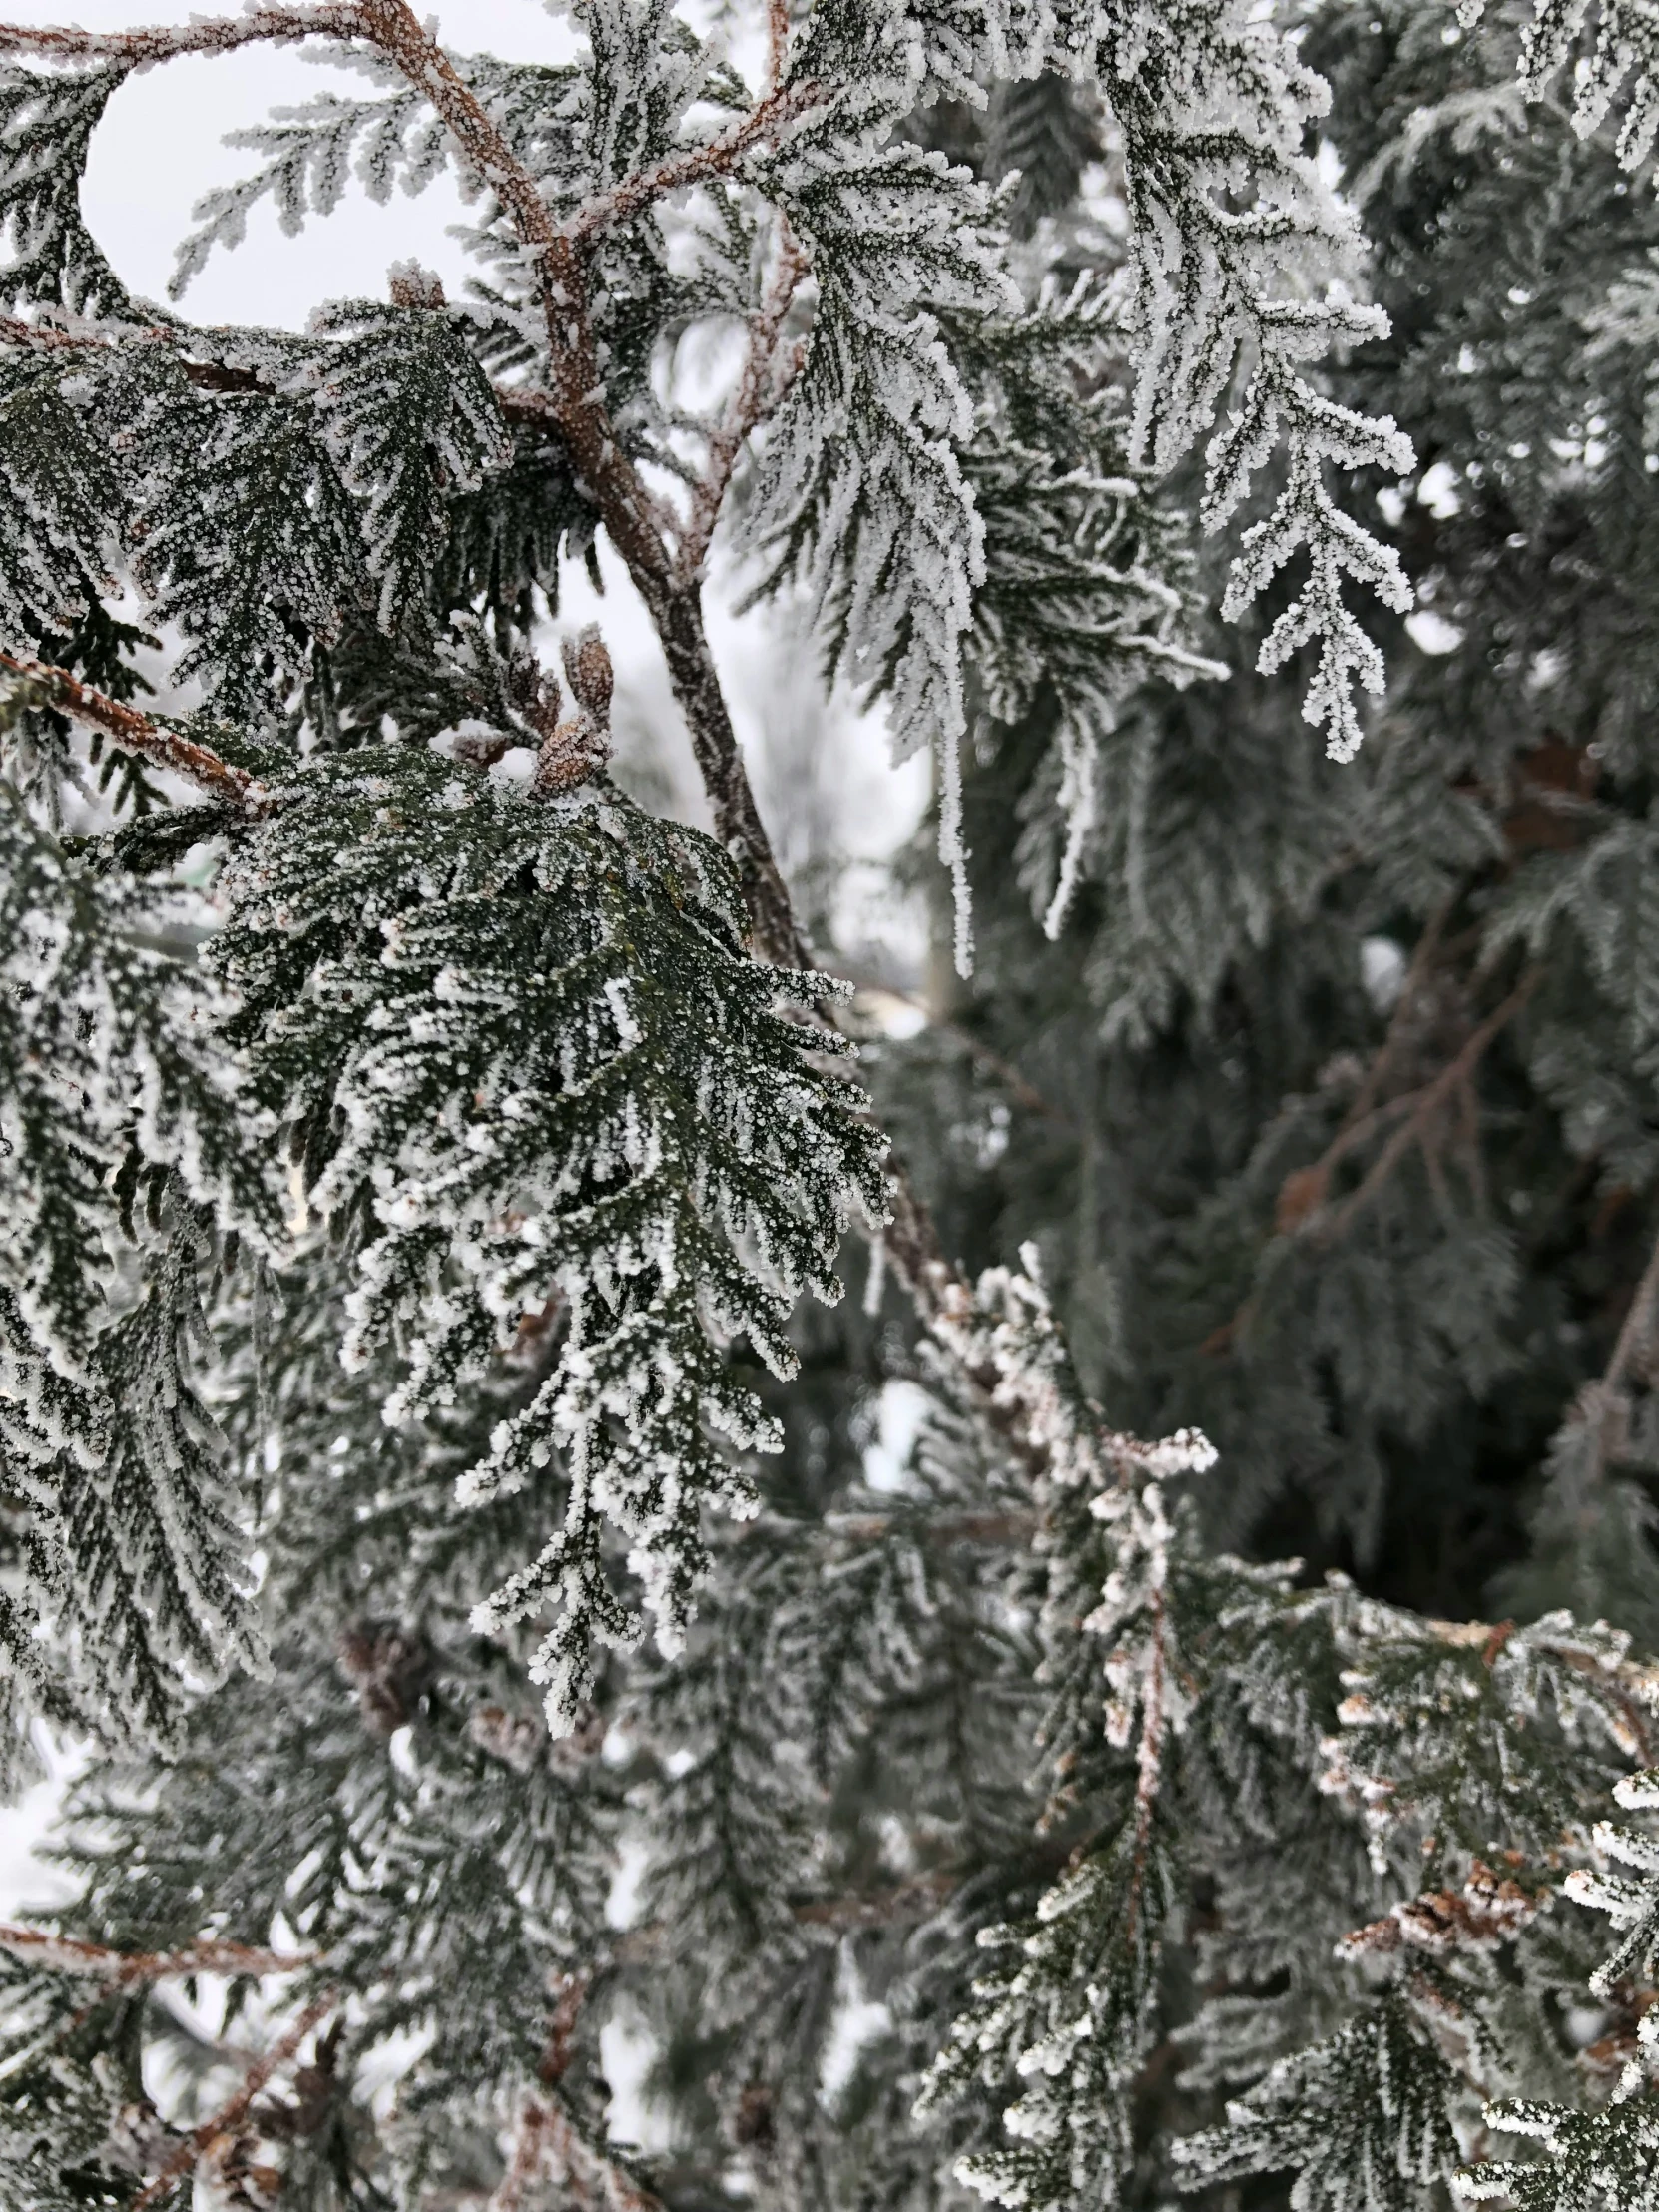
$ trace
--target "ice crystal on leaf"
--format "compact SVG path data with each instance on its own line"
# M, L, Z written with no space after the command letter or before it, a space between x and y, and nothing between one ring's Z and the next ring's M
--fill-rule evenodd
M1652 151L1656 49L1638 0L1506 0L1477 39L1407 0L804 0L730 48L660 0L579 0L556 68L449 53L404 0L264 0L145 32L0 29L0 1776L20 1783L40 1718L91 1744L64 1845L84 1887L51 1928L0 1928L0 2195L9 2204L397 2206L709 2202L934 2212L956 2185L1029 2212L1283 2193L1300 2212L1424 2212L1451 2184L1537 2212L1651 2212L1655 2155L1655 1669L1634 1650L1647 1564L1653 1442L1659 1256L1631 1293L1626 1246L1654 1179L1659 960L1646 634L1651 203L1619 178ZM740 748L704 601L731 576L753 599L795 593L816 662L933 765L963 971L972 823L985 970L847 1070L861 1010L817 960ZM302 41L358 78L242 136L253 174L202 202L174 297L213 252L452 174L474 279L455 296L413 260L298 331L201 326L127 298L81 211L92 134L131 70ZM591 626L549 648L572 555L651 625L714 833L653 817L612 783L612 700L648 697ZM1429 1525L1501 1563L1538 1405L1568 1399L1537 1514L1572 1588L1467 1624L1368 1593L1442 1587ZM1394 544L1410 548L1459 642L1396 670L1384 746L1335 777L1295 713L1349 760L1408 586ZM684 2169L619 2145L603 2036L646 2036ZM1372 1581L1233 1554L1279 1516ZM1421 1493L1499 1451L1503 1479L1432 1517ZM1435 445L1424 482L1390 405Z
M232 916L213 944L214 965L242 1001L231 1032L244 1049L250 1095L292 1131L308 1164L307 1201L325 1219L361 1224L346 1360L361 1366L380 1342L395 1344L406 1373L384 1408L394 1423L442 1409L551 1308L564 1310L558 1367L460 1484L463 1503L486 1499L563 1450L570 1497L563 1531L478 1611L492 1628L551 1606L562 1615L536 1660L556 1725L567 1727L589 1683L591 1636L629 1642L639 1626L608 1584L600 1547L607 1528L620 1530L664 1651L679 1650L705 1563L702 1510L753 1511L754 1496L729 1448L776 1448L776 1431L727 1361L726 1344L741 1335L775 1374L796 1365L783 1327L798 1295L838 1296L831 1265L851 1208L882 1214L881 1146L851 1083L814 1063L846 1050L834 1033L787 1019L779 997L810 1011L832 986L749 961L732 863L698 832L653 821L605 785L547 806L435 755L379 750L319 763L278 799L277 812L240 848L224 880Z

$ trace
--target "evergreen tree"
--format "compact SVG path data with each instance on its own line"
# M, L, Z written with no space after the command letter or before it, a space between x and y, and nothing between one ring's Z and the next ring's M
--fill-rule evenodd
M8 1784L48 1724L89 1746L56 1839L74 1902L0 1932L0 2197L24 2207L865 2206L1268 2204L1633 2212L1655 2194L1659 1569L1650 1542L1659 1317L1651 796L1655 35L1641 4L1147 0L1101 10L828 0L769 8L760 84L661 0L583 0L568 64L534 67L449 51L401 0L254 0L241 14L128 33L1 27L0 519L0 1675ZM365 89L277 113L181 251L177 293L268 198L285 225L454 170L478 274L462 305L415 263L297 332L200 327L127 293L81 216L80 177L108 98L138 67L301 40L352 64ZM702 615L716 533L759 597L799 600L823 658L936 766L939 941L919 1036L871 1036L830 943L808 944L747 778ZM707 791L712 836L647 812L611 776L612 661L596 627L545 653L562 564L605 541L651 618ZM867 1479L872 1420L898 1382L928 1408L893 1488ZM604 2069L629 2031L650 2049L651 2145L630 2144ZM165 634L197 711L141 706L135 649ZM700 411L676 370L686 338L728 346L725 395Z

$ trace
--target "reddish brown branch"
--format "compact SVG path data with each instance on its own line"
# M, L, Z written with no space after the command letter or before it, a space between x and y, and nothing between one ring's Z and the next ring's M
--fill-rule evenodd
M289 1954L209 1938L175 1952L131 1953L42 1930L0 1924L0 1950L34 1966L106 1981L111 1987L205 1973L259 1977L295 1972L314 1962L312 1954Z
M793 1918L798 1925L824 1929L840 1935L889 1926L933 1912L955 1892L963 1878L958 1874L940 1871L887 1889L812 1901L794 1907Z
M358 11L352 5L331 5L263 7L243 16L199 19L185 25L148 27L114 32L88 32L76 26L46 27L0 25L0 54L32 55L54 61L119 63L133 68L192 54L229 52L255 42L287 42L318 35L347 39L358 35L354 19Z
M1418 1009L1418 1000L1451 913L1461 892L1454 892L1431 917L1415 947L1381 1046L1372 1061L1330 1145L1318 1161L1285 1177L1276 1208L1276 1225L1289 1232L1325 1202L1333 1172L1343 1158L1376 1131L1381 1122L1405 1108L1400 1099L1380 1106L1381 1093L1398 1058Z
M63 668L0 650L0 666L38 686L44 702L115 745L191 782L242 813L255 811L264 797L264 787L246 771L227 762L209 748L88 685Z
M490 2201L489 2212L519 2212L543 2180L566 2184L573 2203L590 2204L596 2196L613 2212L663 2212L661 2201L614 2160L595 2149L580 2133L559 2100L528 2097L519 2115L508 2172Z
M707 473L693 491L691 514L677 551L676 568L686 582L698 579L740 454L750 434L780 406L805 360L805 340L783 349L782 330L802 278L809 273L810 261L786 222L782 228L779 257L761 308L750 319L744 371L720 428L710 437Z
M782 84L787 66L791 24L789 0L768 0L768 52L766 86L769 92Z
M809 80L769 92L745 118L716 139L673 153L646 170L640 171L584 204L562 226L564 237L583 244L604 230L631 219L657 199L700 182L733 174L747 152L800 116L830 102L834 89Z
M1490 1045L1526 1004L1541 979L1538 970L1529 971L1501 1003L1470 1034L1456 1054L1436 1076L1411 1096L1409 1117L1395 1130L1356 1189L1327 1216L1323 1226L1326 1236L1335 1239L1387 1181L1412 1145L1425 1143L1433 1119L1467 1083Z
M206 2122L181 2139L133 2203L132 2212L148 2212L148 2208L159 2203L192 2167L222 2142L233 2143L258 2096L277 2072L294 2057L308 2036L332 2010L338 1999L329 1992L312 2001L279 2040L250 2066L240 2087Z

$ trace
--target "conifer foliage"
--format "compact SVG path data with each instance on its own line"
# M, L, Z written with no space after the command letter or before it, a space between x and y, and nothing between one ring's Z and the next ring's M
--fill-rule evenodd
M1541 2212L1648 2209L1659 2162L1659 1595L1650 1540L1659 1254L1598 1276L1571 1338L1550 1267L1652 1209L1659 989L1646 706L1653 623L1605 585L1651 506L1654 40L1640 6L1166 0L1100 7L778 0L732 44L660 0L580 0L565 62L535 66L452 50L401 0L253 0L239 13L129 31L0 27L0 1781L25 1786L46 1729L80 1749L55 1832L70 1902L0 1929L0 2201L35 2208L662 2208L1261 2205L1426 2212L1449 2192ZM930 748L953 906L923 1036L872 1039L830 945L808 945L748 778L703 620L705 586L736 571L756 602L788 597L902 755ZM86 226L80 186L100 117L132 71L266 43L325 53L357 78L243 135L253 173L203 202L167 306L133 298ZM453 172L469 209L465 298L413 262L295 331L191 324L189 282L267 201L286 227ZM614 664L600 627L561 624L560 565L605 549L649 618L705 786L712 834L647 811L612 776ZM1458 1500L1525 1351L1537 1373L1514 1406L1538 1546L1500 1545L1507 1618L1384 1552L1402 1462ZM877 1484L871 1441L902 1384L916 1432ZM1415 574L1455 644L1398 635Z

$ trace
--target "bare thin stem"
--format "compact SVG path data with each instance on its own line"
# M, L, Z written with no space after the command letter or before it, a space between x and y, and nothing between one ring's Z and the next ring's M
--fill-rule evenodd
M0 1926L0 1951L36 1966L104 1981L113 1986L207 1973L260 1977L297 1972L315 1961L310 1953L289 1954L210 1938L174 1952L131 1953L49 1932L9 1924Z
M1374 1057L1332 1141L1318 1161L1285 1177L1276 1210L1280 1228L1292 1229L1324 1202L1334 1170L1345 1156L1373 1134L1381 1121L1407 1109L1400 1099L1379 1105L1382 1090L1399 1055L1417 1010L1417 1003L1450 916L1461 893L1459 887L1431 917L1415 947L1381 1046Z
M39 686L44 702L120 748L184 778L240 812L256 812L265 796L264 787L250 773L227 762L205 745L186 737L84 682L60 667L0 650L0 667Z
M257 2097L276 2073L291 2061L312 2031L333 2010L338 1998L327 1992L307 2005L293 2024L268 2052L262 2054L249 2069L240 2088L206 2122L181 2139L133 2203L132 2212L145 2212L164 2198L179 2179L221 2138L236 2136Z
M1610 1393L1622 1388L1628 1372L1653 1333L1656 1299L1659 1295L1659 1237L1654 1246L1636 1289L1600 1385L1603 1391Z

